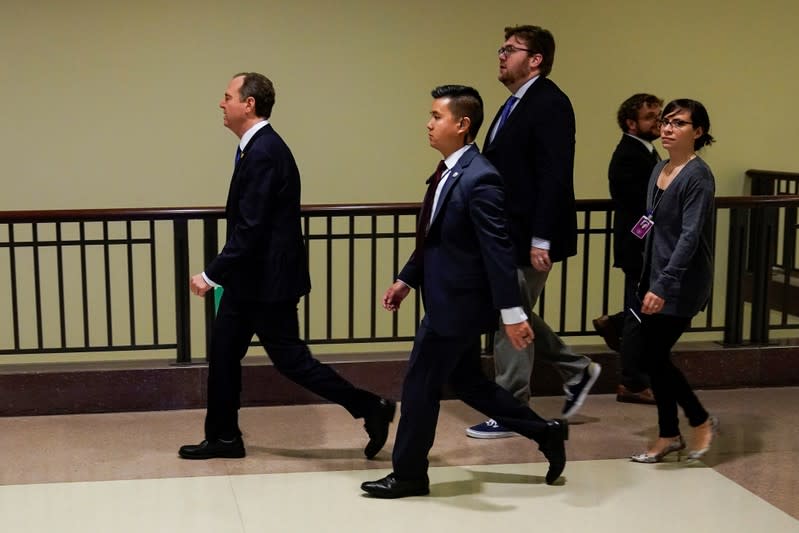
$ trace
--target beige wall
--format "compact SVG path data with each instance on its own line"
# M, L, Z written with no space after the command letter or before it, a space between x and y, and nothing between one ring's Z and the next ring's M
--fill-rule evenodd
M427 144L424 127L430 103L429 89L444 82L476 85L485 98L487 121L508 95L496 80L497 50L504 25L535 23L553 30L558 46L552 77L572 98L577 117L576 193L579 198L607 198L606 166L619 135L614 116L620 102L635 91L653 92L667 99L690 96L706 103L718 143L705 153L716 175L719 196L745 193L747 167L798 171L795 156L799 125L792 103L799 91L795 65L799 52L799 8L795 0L656 2L646 0L533 2L529 0L438 2L415 0L396 2L283 0L102 2L98 0L2 0L0 23L0 210L78 208L223 205L237 139L223 127L218 102L230 76L241 70L257 70L272 78L278 91L273 123L293 149L304 177L304 204L420 201L424 180L439 157ZM193 316L200 317L201 302L193 300ZM203 267L194 259L192 270Z
M571 96L577 114L578 134L576 185L578 198L606 197L606 163L618 137L613 115L620 101L637 90L652 91L666 98L695 97L707 104L718 143L705 154L717 176L719 195L744 192L744 169L754 167L797 171L794 154L799 128L792 102L799 90L794 61L799 54L799 8L794 0L751 2L712 0L704 1L532 2L528 0L441 2L418 0L399 2L280 0L123 2L35 0L28 2L4 0L0 20L0 174L2 181L0 210L99 207L221 205L224 200L236 138L222 126L218 101L229 77L238 70L259 70L272 78L278 90L273 122L295 151L304 179L303 203L419 201L424 179L438 156L426 144L424 127L432 86L448 82L473 84L484 94L489 118L507 95L496 79L496 50L506 24L535 23L553 30L558 46L552 78Z

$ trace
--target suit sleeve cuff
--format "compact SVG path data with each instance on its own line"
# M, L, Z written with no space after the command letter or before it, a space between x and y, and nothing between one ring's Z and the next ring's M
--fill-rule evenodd
M520 307L516 307L501 309L502 322L507 325L516 324L526 321L528 317L525 313L522 307L518 306Z
M202 272L201 274L206 283L210 285L215 288L220 286L219 284L213 281L207 276L205 272Z
M537 248L546 250L550 250L550 241L536 237L532 238L531 246Z

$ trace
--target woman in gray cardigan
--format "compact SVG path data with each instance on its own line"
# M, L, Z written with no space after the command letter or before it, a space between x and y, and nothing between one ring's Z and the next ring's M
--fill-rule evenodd
M686 444L679 430L678 407L682 407L692 429L690 459L698 459L708 451L717 431L718 420L707 413L680 370L670 360L671 349L690 324L692 317L705 307L709 299L713 273L712 248L714 233L714 177L706 163L696 155L696 150L713 142L708 114L701 102L680 98L667 104L661 115L661 141L670 158L659 163L654 169L650 179L646 213L631 231L641 238L645 238L644 267L639 289L641 305L639 314L643 364L649 374L658 409L659 437L646 452L632 456L632 461L646 463L660 462L666 455L686 449Z

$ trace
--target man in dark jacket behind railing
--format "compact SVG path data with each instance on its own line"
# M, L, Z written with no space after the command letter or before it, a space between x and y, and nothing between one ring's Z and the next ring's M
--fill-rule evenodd
M640 279L643 260L643 240L632 234L631 229L645 212L647 185L654 166L660 158L652 142L660 137L659 119L663 101L655 95L640 93L632 96L622 103L617 114L617 121L623 133L622 137L613 153L608 169L609 189L614 202L614 266L623 270L625 278L624 293L624 310L612 316L604 315L593 320L594 326L610 348L622 353L621 370L621 382L617 388L617 400L622 402L655 404L648 377L637 361L641 350L633 347L640 343L633 323L625 324L626 319L636 320L628 315L628 310L637 306L635 292ZM628 349L621 350L622 339L628 344Z

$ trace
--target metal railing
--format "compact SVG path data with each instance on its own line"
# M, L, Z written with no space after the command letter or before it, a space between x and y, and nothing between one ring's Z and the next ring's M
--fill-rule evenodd
M799 262L797 258L797 217L798 207L788 205L783 209L767 209L752 215L750 220L741 223L749 228L749 272L744 273L745 300L752 301L754 317L751 337L754 342L768 342L769 329L788 329L794 327L788 317L799 314ZM751 181L751 191L753 195L793 196L799 194L799 173L751 169L745 172ZM777 324L771 323L765 315L772 315L779 314Z
M151 350L174 350L176 363L190 363L193 357L192 339L208 341L215 308L211 297L201 303L190 298L188 279L218 253L222 208L139 209L0 212L0 355ZM302 333L310 344L361 345L365 343L388 343L412 340L423 310L417 293L397 314L385 313L378 300L412 250L419 204L319 205L303 207L302 220L314 288L300 303ZM712 298L707 310L695 320L691 332L709 332L726 344L768 343L770 330L799 328L787 305L776 319L770 305L773 266L778 263L796 271L796 220L788 215L799 207L799 196L717 197L716 273ZM578 200L578 255L556 265L536 310L564 337L595 335L590 318L621 308L623 277L612 265L612 205L610 200ZM790 286L790 276L785 276L785 290Z
M748 169L745 174L751 179L751 195L799 195L799 173L753 169Z

